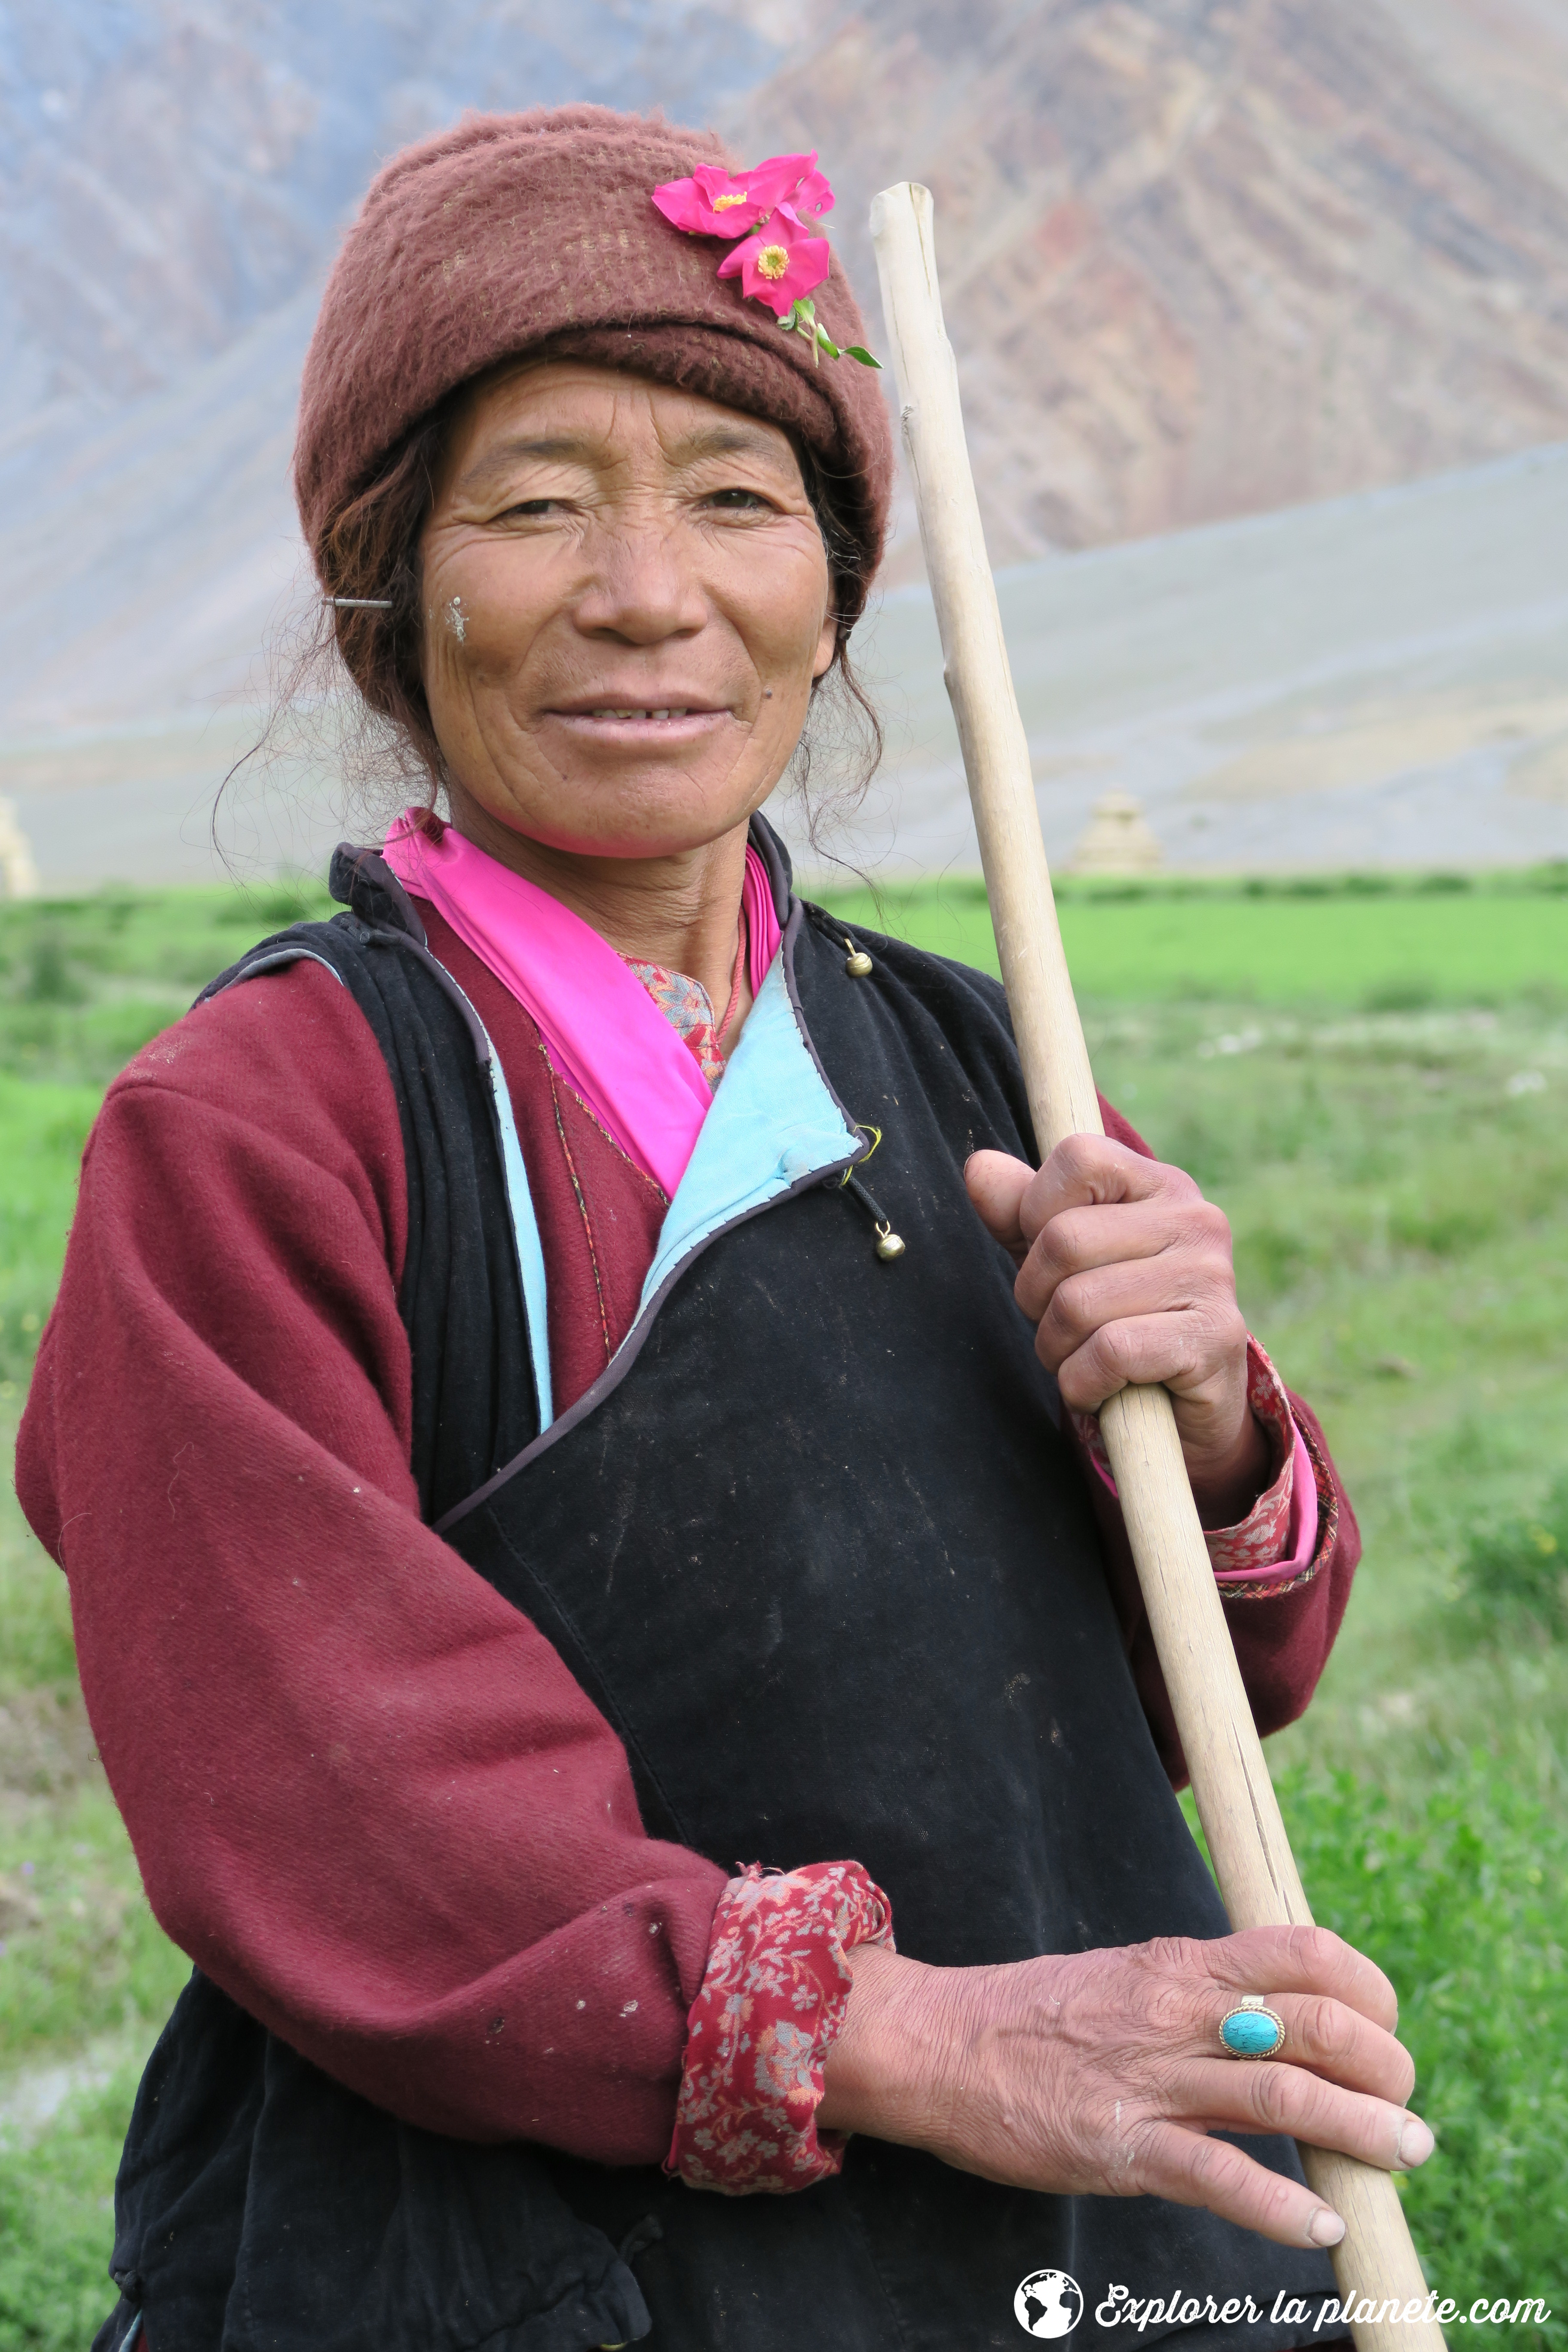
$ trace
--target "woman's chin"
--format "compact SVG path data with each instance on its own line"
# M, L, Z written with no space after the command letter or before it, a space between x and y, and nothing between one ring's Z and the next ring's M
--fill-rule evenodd
M475 745L479 788L454 792L454 814L460 829L479 834L496 824L552 851L589 858L661 859L701 850L743 824L768 796L792 747L781 730L744 727L729 710L691 710L676 716L617 718L590 713L545 712L521 729L515 722ZM482 824L473 827L464 822L464 800Z
M590 859L651 860L676 857L702 850L748 821L757 796L737 792L733 775L717 780L714 790L703 791L701 777L688 771L673 773L662 761L608 775L600 771L563 772L547 808L523 800L503 806L487 794L481 807L489 820L551 852ZM459 831L468 831L460 808L454 811Z

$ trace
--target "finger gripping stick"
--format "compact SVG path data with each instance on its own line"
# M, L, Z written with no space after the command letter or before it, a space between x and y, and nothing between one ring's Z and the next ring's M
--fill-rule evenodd
M926 188L906 183L882 192L871 205L871 228L900 399L902 434L943 651L944 673L963 757L1004 978L1041 1157L1070 1134L1104 1131L1058 929L1032 779L965 444L953 352L945 333L935 264L932 199ZM1132 1388L1109 1400L1100 1414L1145 1603L1215 1869L1235 1929L1311 1920L1247 1699L1183 1461L1169 1395L1163 1388ZM1336 2153L1303 2149L1309 2180L1347 2224L1332 2257L1342 2297L1356 2296L1353 2308L1424 2305L1428 2293L1391 2176ZM1436 2352L1445 2340L1435 2321L1351 2321L1358 2352Z

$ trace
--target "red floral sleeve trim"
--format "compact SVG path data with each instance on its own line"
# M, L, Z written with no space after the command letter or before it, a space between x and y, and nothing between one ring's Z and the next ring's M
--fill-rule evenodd
M1294 1478L1296 1429L1287 1393L1267 1353L1249 1337L1247 1349L1247 1399L1250 1411L1268 1436L1272 1480L1244 1520L1228 1528L1205 1531L1205 1540L1215 1574L1255 1571L1288 1559Z
M1244 1520L1228 1528L1204 1531L1210 1559L1216 1575L1258 1571L1285 1559L1290 1525L1297 1428L1286 1391L1265 1350L1249 1336L1247 1346L1247 1397L1249 1407L1269 1439L1271 1481ZM1097 1415L1072 1412L1073 1425L1095 1467L1113 1495L1116 1491ZM1286 1588L1283 1584L1259 1584L1258 1594L1273 1594ZM1321 1537L1324 1474L1318 1476ZM1321 1539L1315 1549L1317 1558L1327 1557ZM1306 1580L1316 1568L1307 1570L1298 1580Z
M716 1907L704 1979L690 2011L673 2140L664 2168L690 2185L732 2194L795 2191L840 2171L847 2135L816 2129L816 2112L824 2094L826 2059L841 2029L853 1979L845 1954L858 1943L893 1946L890 1905L857 1862L838 1862L767 1874L755 1864L729 1883Z
M1311 1583L1334 1552L1339 1539L1340 1494L1324 1453L1310 1429L1300 1423L1292 1423L1311 1467L1317 1505L1317 1535L1310 1560L1300 1567L1285 1562L1279 1580L1258 1576L1220 1583L1221 1597L1226 1601L1247 1602L1275 1599Z

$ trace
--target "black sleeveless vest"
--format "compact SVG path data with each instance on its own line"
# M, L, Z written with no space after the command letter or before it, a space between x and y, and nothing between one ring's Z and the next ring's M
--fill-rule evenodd
M769 1183L653 1276L634 1331L592 1391L543 1431L486 1036L461 992L427 952L414 908L374 853L339 851L332 887L349 911L266 941L207 992L313 955L351 988L384 1055L400 1109L408 1173L409 1242L401 1303L414 1353L416 1470L426 1518L549 1638L626 1746L647 1828L732 1867L857 1856L891 1895L900 1950L952 1966L1226 1930L1225 1914L1161 1767L1126 1662L1079 1471L1056 1427L1057 1398L1012 1297L1012 1265L969 1210L961 1168L980 1144L1036 1157L1005 1001L994 982L896 942L872 939L873 973L849 976L841 929L791 900L775 1008L840 1129L835 1154L784 1149ZM1265 2352L1310 2340L1329 2264L1163 2200L1044 2196L996 2188L909 2149L858 2138L839 2178L796 2195L730 2198L685 2189L655 2168L611 2170L533 2146L477 2147L409 2127L331 2082L195 1973L148 2064L119 2177L113 2273L122 2296L94 2352L125 2344L143 2312L153 2352L558 2352L646 2338L661 2352L941 2352L1022 2342L1014 2291L1035 2270L1066 2271L1084 2294L1078 2344L1115 2340L1094 2315L1113 2284L1213 2311L1250 2296L1257 2321L1172 2320L1142 2339ZM843 1183L860 1123L881 1129L873 1181L907 1255L880 1263L862 1196ZM760 822L753 834L787 899L782 852ZM1296 2172L1287 2143L1249 2141L1250 2153ZM1306 2304L1306 2323L1269 2319L1281 2293Z

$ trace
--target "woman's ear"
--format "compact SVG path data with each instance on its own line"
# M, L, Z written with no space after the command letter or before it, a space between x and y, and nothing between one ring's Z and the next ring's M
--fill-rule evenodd
M822 680L832 665L837 654L838 643L838 622L835 613L830 610L825 615L813 664L813 683Z

